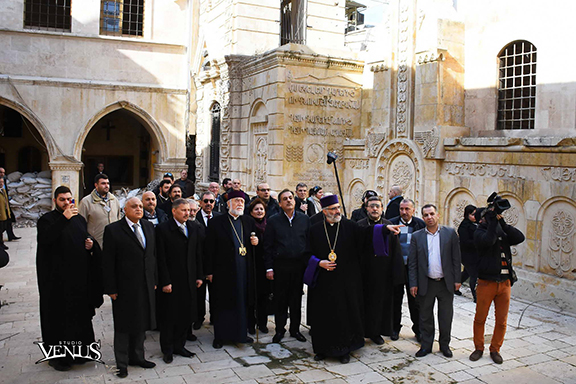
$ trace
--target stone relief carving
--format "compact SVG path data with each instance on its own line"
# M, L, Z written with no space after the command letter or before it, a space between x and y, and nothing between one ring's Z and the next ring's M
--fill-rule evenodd
M383 150L376 164L375 182L377 191L381 194L385 194L388 180L392 183L392 175L387 173L394 169L394 164L389 165L389 159L393 156L398 156L393 160L396 162L402 160L411 167L412 177L413 178L408 187L404 192L404 196L412 198L417 202L420 198L420 167L418 157L414 150L405 141L394 141Z
M303 160L303 146L301 145L286 145L285 148L285 157L286 161L291 162L302 162Z
M465 199L460 199L454 208L453 213L452 211L453 216L452 225L454 229L457 229L463 220L464 218L464 211L466 206L472 204L471 200Z
M349 159L347 160L352 169L368 169L369 167L369 160L367 159Z
M376 157L378 153L380 148L380 144L384 141L385 137L385 134L381 133L373 133L373 132L372 128L367 135L366 138L366 147L368 154L369 157Z
M391 179L393 185L397 185L401 186L403 191L408 190L414 178L411 167L404 161L398 161L395 165L392 171L392 175Z
M323 146L317 143L313 143L308 146L306 153L306 161L309 163L322 163L322 161L324 157L324 150Z
M556 273L560 277L572 270L573 239L575 228L574 216L570 213L562 210L557 210L552 217L549 242L548 247L548 264Z
M266 182L267 178L267 171L268 149L267 136L264 136L256 138L256 164L254 172L254 179L255 185Z
M449 174L461 176L484 176L519 179L525 179L525 177L520 174L518 166L499 165L487 164L450 163L445 163L445 169Z
M399 13L398 53L397 96L397 123L396 125L397 137L407 137L407 118L408 88L409 84L408 77L408 52L409 44L408 40L410 36L409 29L409 23L410 17L409 12L410 4L410 0L400 0Z
M511 207L511 208L503 212L502 215L506 223L513 226L517 226L519 220L520 214L520 212L518 208L514 206Z
M433 158L438 144L440 140L440 136L436 127L433 127L433 129L429 131L417 132L414 133L414 140L422 146L423 153L426 158Z
M554 167L545 167L541 169L542 174L547 181L552 180L554 181L567 182L567 181L576 182L576 168Z

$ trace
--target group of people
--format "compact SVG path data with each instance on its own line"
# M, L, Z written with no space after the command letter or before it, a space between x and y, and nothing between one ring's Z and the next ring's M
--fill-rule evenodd
M412 329L422 348L416 354L419 358L431 352L434 338L433 308L437 300L441 352L448 357L453 356L449 346L453 311L453 297L461 285L461 247L465 245L454 229L440 225L439 210L431 203L421 207L422 219L415 217L415 201L403 197L400 186L392 186L386 206L375 191L365 191L361 207L354 211L350 220L343 216L338 196L325 193L319 185L310 189L300 182L294 191L285 188L274 197L268 183L260 183L253 198L241 189L241 180L224 179L222 185L210 183L207 191L195 196L167 172L157 189L126 201L123 217L118 200L109 191L109 181L105 173L95 176L94 190L77 206L68 187L58 187L54 193L55 210L39 219L37 264L43 341L56 344L63 340L80 341L86 345L95 340L91 320L105 293L112 299L114 324L114 351L119 377L127 377L129 364L151 369L156 364L144 358L145 331L159 328L164 363L172 363L174 354L191 358L194 354L185 348L187 340L196 340L193 330L200 329L206 317L206 293L209 293L210 322L214 328L213 347L217 349L228 343L252 343L255 332L268 333L268 314L275 314L274 344L283 341L287 325L290 336L301 342L308 340L301 332L303 285L308 285L307 318L316 361L330 357L348 363L351 352L363 346L367 337L379 345L384 343L383 335L397 341L400 334L403 296L407 292ZM489 211L475 210L478 226L467 230L475 240L465 248L476 252L476 264L464 262L471 277L478 275L477 310L474 326L475 351L471 359L482 357L484 326L491 300L497 304L497 328L489 351L498 353L503 340L510 293L512 270L510 246L523 241L523 234ZM79 359L62 358L49 361L56 370L66 370Z

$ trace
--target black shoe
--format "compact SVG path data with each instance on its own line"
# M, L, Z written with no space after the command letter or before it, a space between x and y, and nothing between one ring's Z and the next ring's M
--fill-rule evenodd
M440 348L440 350L444 356L449 358L453 357L453 354L449 347L443 347L445 348Z
M490 352L490 356L495 363L497 364L501 364L503 363L503 359L499 352Z
M248 344L250 344L254 343L254 339L250 337L247 337L245 342L243 343Z
M269 331L266 325L262 325L258 326L259 331L264 334L268 334L269 332Z
M414 355L417 357L423 357L430 353L431 351L427 349L422 348Z
M199 330L202 326L204 320L200 321L198 321L193 323L193 329L195 330Z
M118 368L117 377L121 378L125 378L129 375L128 374L127 368Z
M130 364L133 365L140 366L141 368L150 369L148 368L153 368L157 365L155 363L151 361L143 360L143 361L135 363L136 364Z
M384 343L384 342L383 338L379 335L369 338L376 344L379 345L383 345Z
M8 241L18 240L22 238L20 237L14 236L16 237L9 238Z
M221 349L223 346L223 345L221 341L215 339L213 342L213 348L217 349Z
M248 329L248 333L252 335L253 335L257 332L256 331L255 327L249 327Z
M390 337L391 340L395 341L399 339L399 333L397 332L392 332L391 336Z
M163 357L163 361L167 364L169 364L173 362L173 354L164 354Z
M350 362L350 355L348 354L346 354L342 356L341 355L339 359L342 364L346 364Z
M290 335L298 340L298 341L302 342L306 342L307 340L299 331L298 332L292 333L290 333Z
M3 250L8 250L9 249L6 245L2 243L1 245L0 243L0 248L5 249Z
M187 335L186 339L189 341L197 341L197 336L191 333Z
M461 296L462 296L462 292L458 291L460 290L455 290L454 293L454 295Z
M317 354L314 356L314 360L316 361L320 361L325 359L325 355L321 354Z
M50 360L49 363L49 365L58 371L67 371L71 369L71 365L69 363L58 360Z
M196 355L194 354L196 353L191 352L185 348L182 348L182 349L178 351L174 351L174 354L179 355L183 357L187 357L190 358Z
M280 343L280 342L284 336L285 333L283 332L281 333L276 333L273 338L272 341L274 343Z

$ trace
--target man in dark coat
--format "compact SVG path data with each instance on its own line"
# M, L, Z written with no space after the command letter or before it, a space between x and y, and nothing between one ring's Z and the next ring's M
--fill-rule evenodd
M195 188L194 184L192 180L188 179L188 171L186 170L182 170L181 173L181 178L175 181L174 184L176 184L180 186L182 191L182 197L187 198L192 197L194 194Z
M163 360L167 363L172 363L174 354L186 357L193 357L194 353L188 351L185 347L187 332L193 322L197 317L196 291L203 283L204 278L202 263L202 237L200 233L200 227L195 223L187 220L190 214L190 205L187 199L178 199L173 202L172 210L173 218L156 226L156 232L159 285L162 291L159 296L158 304L161 316L158 320L160 325L160 343L163 354Z
M368 213L367 208L366 206L369 198L373 197L377 197L378 195L375 191L371 190L366 190L363 195L362 198L362 203L361 207L353 211L350 220L355 222L359 222L359 221L368 217Z
M431 352L435 334L434 315L434 306L436 299L438 302L438 317L440 350L445 357L453 357L449 345L451 338L451 329L453 317L453 301L454 291L460 288L461 259L458 235L452 227L439 226L439 216L436 206L429 204L422 206L422 216L427 227L414 233L412 237L408 259L410 293L419 300L420 318L420 329L422 340L420 350L416 353L416 357L423 357Z
M169 190L169 200L160 205L159 208L165 212L169 219L172 218L172 206L173 202L177 199L182 198L182 191L181 187L177 184L172 184Z
M244 216L244 198L245 194L241 191L232 190L228 194L228 213L214 218L209 225L205 244L206 264L205 272L208 280L212 283L211 308L212 321L214 325L214 335L213 348L222 348L224 342L243 343L250 343L254 340L247 335L248 328L247 321L248 306L253 305L255 295L253 246L258 245L258 238L250 235L256 232L255 221L249 216Z
M361 252L357 252L362 240L360 229L356 224L342 217L337 195L329 195L321 199L321 204L326 220L312 225L308 239L307 252L310 256L305 276L305 280L309 286L309 322L311 326L313 350L317 361L329 357L338 357L342 363L348 363L350 359L349 353L364 346L362 277L361 272Z
M220 192L220 187L218 183L216 182L211 182L208 187L208 190L213 193L215 200L213 211L216 212L221 213L225 213L226 211L226 203L225 199L222 194L218 193Z
M279 195L281 212L268 220L264 238L264 257L267 278L274 281L273 291L276 302L275 320L276 324L276 332L272 342L279 343L286 332L285 328L288 317L288 308L290 312L290 335L303 343L306 339L300 332L303 280L303 275L306 264L305 253L309 228L309 219L307 215L295 209L295 203L292 191L285 189Z
M400 204L400 216L390 219L393 224L402 224L400 231L399 239L403 257L406 282L395 287L393 299L393 322L393 333L391 337L392 340L398 340L401 328L402 310L404 291L405 289L408 300L408 304L411 320L413 324L412 329L418 342L422 341L419 326L419 308L417 300L410 293L410 288L408 282L408 267L407 263L412 235L415 232L426 227L423 220L415 216L415 204L413 200L409 199L403 199Z
M366 205L368 217L358 222L359 227L366 228L365 237L366 253L363 263L364 305L365 311L364 322L365 335L378 345L385 344L381 335L392 336L393 332L393 297L394 287L405 282L403 262L399 240L396 235L400 233L399 225L393 226L390 221L383 218L383 205L379 197L374 196L367 199Z
M257 196L252 199L253 200L258 197L267 204L266 213L266 217L268 218L276 214L281 212L281 210L278 201L271 197L270 192L271 189L267 183L262 183L257 186Z
M149 221L156 227L158 224L168 220L168 218L165 212L159 208L157 208L157 202L156 195L151 191L146 191L142 196L142 201L144 210L144 214L143 218Z
M104 251L103 262L104 292L112 298L112 304L114 323L114 350L118 371L117 376L123 378L128 375L127 365L137 365L143 368L153 368L155 363L145 360L144 353L145 331L156 328L155 309L155 292L157 281L156 243L153 223L143 219L143 204L137 197L128 199L124 208L126 217L106 226L104 234Z
M295 201L296 209L303 212L303 213L307 214L308 208L308 202L307 197L308 189L306 184L302 182L301 182L297 184L296 188L296 192Z
M222 213L214 211L216 202L214 193L211 191L205 191L199 203L201 208L199 212L196 216L197 223L203 228L202 235L202 242L204 242L208 226L212 219L213 218L222 215ZM197 330L200 329L205 319L206 311L206 291L209 290L211 297L211 285L206 279L204 282L197 290L197 307L198 315L196 320L193 325L193 329ZM203 263L206 264L205 259L206 255L204 251L204 256ZM218 183L210 183L216 185L218 188Z
M389 220L390 219L396 217L400 215L399 207L400 203L403 199L402 194L402 188L397 185L392 186L388 194L389 200L385 213L385 218Z
M92 320L96 310L103 302L101 255L99 246L88 233L85 219L79 215L69 188L61 185L54 191L54 201L56 209L42 216L37 223L38 234L37 239L38 243L36 263L40 298L40 319L43 342L48 346L57 345L64 341L81 342L84 347L95 341ZM62 371L69 370L74 361L68 356L63 358L49 360L49 364L57 370Z

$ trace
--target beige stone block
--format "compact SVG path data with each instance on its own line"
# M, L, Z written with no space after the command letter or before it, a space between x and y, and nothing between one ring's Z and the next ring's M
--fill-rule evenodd
M428 84L423 84L415 90L415 103L417 106L422 105L426 105L435 104L439 103L439 99L438 84L436 83L432 83Z

